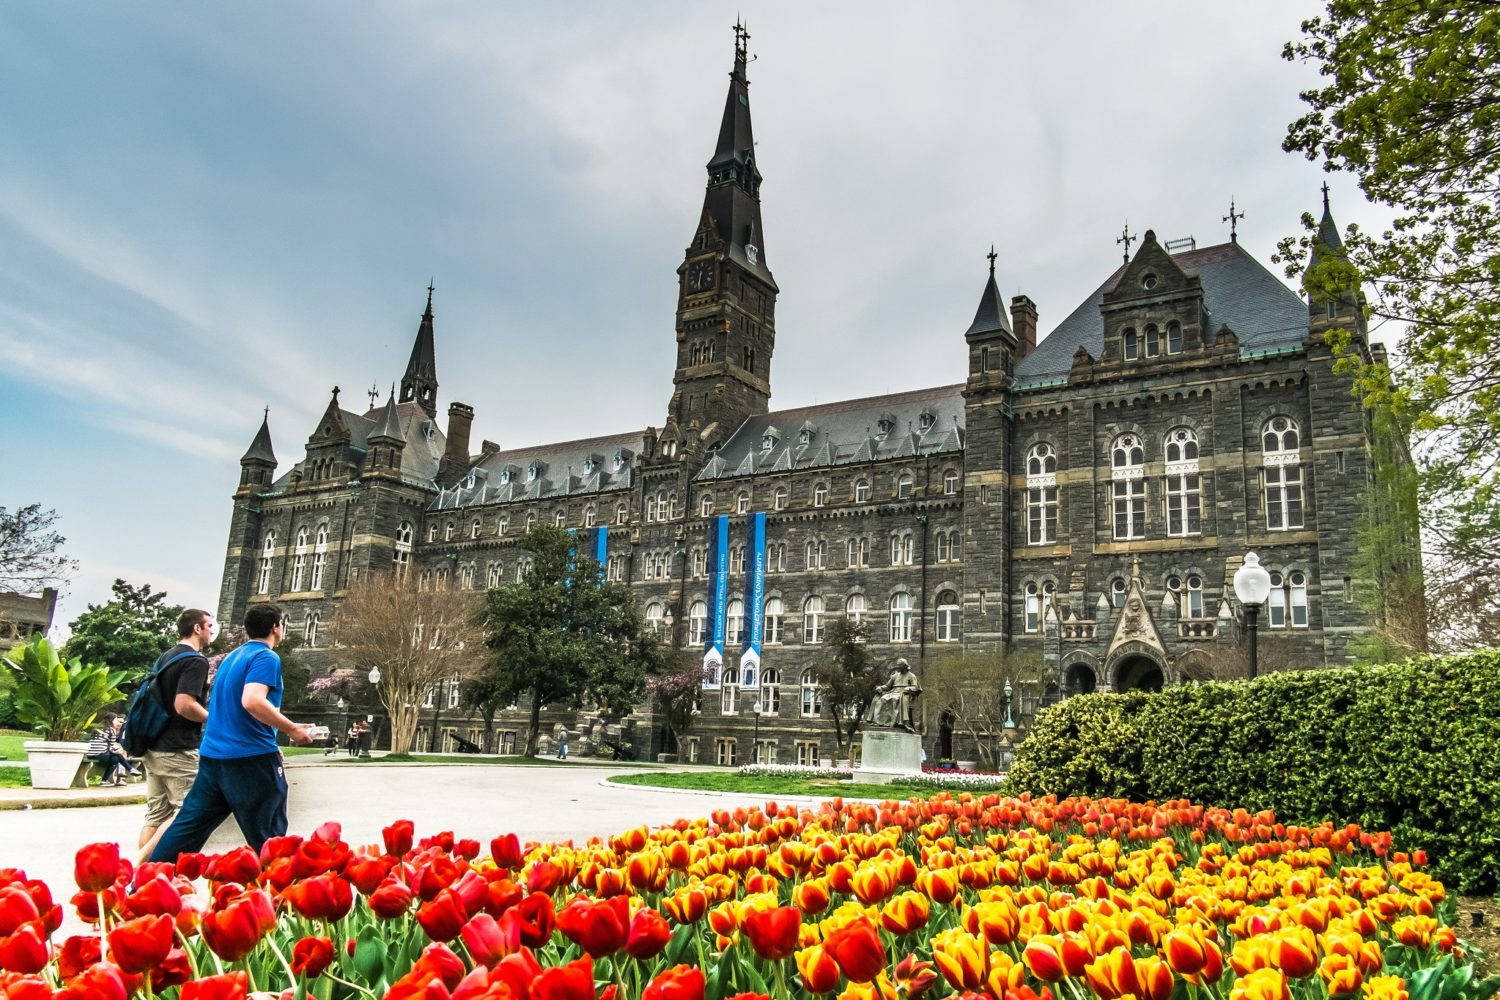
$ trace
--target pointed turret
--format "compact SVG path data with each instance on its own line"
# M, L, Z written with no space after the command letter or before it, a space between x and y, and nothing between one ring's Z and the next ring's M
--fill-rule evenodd
M377 420L375 427L367 439L368 451L362 477L387 476L399 478L403 452L406 442L397 405L393 386L392 391Z
M404 444L405 439L401 426L393 387L375 428L369 437L370 442L381 441L392 441Z
M1319 340L1332 328L1351 330L1363 342L1367 342L1367 330L1364 312L1364 300L1358 273L1349 261L1336 223L1331 214L1328 184L1322 186L1323 210L1304 276L1304 284L1309 310L1309 341Z
M252 442L240 461L242 470L239 491L244 494L257 492L271 485L277 461L273 451L268 422L268 407L263 414L263 420Z
M974 387L1009 375L1013 370L1018 343L1002 304L995 276L995 264L998 254L992 246L988 255L989 273L974 319L964 335L970 355L970 384Z
M1323 211L1318 230L1317 237L1309 256L1308 269L1312 269L1319 263L1321 255L1344 257L1344 248L1338 227L1331 214L1328 184L1324 183L1322 190L1323 198Z
M432 299L434 287L430 282L426 305L406 370L401 382L400 402L417 402L430 418L435 418L438 385L436 373Z
M992 245L989 257L990 261L989 276L973 321L965 334L966 337L1002 332L1013 335L1009 321L1001 305L1001 298L995 277L995 261L997 255Z
M704 203L705 212L712 218L718 236L723 242L731 259L745 266L775 287L767 265L758 193L763 178L758 170L748 96L747 53L748 31L737 22L734 63L715 151L707 165L708 185Z

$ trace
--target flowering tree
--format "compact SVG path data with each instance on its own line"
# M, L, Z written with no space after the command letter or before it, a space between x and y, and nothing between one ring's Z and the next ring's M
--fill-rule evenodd
M704 674L701 657L694 651L686 651L670 657L663 673L647 678L647 692L665 722L674 750L678 747L678 739L690 729L700 699Z

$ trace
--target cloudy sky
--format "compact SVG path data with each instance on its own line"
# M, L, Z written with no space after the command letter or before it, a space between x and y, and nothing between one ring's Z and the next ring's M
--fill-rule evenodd
M440 407L457 398L477 407L475 435L519 446L661 424L671 387L675 269L694 230L724 97L737 11L752 30L751 96L763 183L764 251L780 285L772 406L791 406L958 381L990 243L996 244L1001 292L1030 294L1048 331L1118 263L1120 227L1220 243L1231 196L1246 213L1240 240L1263 261L1316 203L1323 174L1279 145L1313 72L1279 57L1316 2L1240 3L659 4L320 3L60 5L33 1L0 7L0 455L0 506L55 506L80 568L58 618L65 623L120 576L166 588L175 601L215 607L237 464L267 405L281 469L298 456L335 383L350 405L401 377L430 276L435 279ZM1331 177L1339 222L1379 223L1347 177Z

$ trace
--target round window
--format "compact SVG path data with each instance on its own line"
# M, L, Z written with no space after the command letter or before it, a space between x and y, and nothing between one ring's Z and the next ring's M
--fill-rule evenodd
M1152 273L1148 273L1142 277L1141 281L1142 287L1148 290L1153 289L1157 284L1158 279L1156 275Z

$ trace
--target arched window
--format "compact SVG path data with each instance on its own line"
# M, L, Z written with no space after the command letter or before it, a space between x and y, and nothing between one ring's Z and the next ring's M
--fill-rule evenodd
M1282 574L1278 572L1270 573L1271 581L1271 587L1267 603L1267 621L1268 627L1275 629L1285 628L1287 620L1286 616L1287 600L1286 583Z
M1183 348L1182 331L1180 324L1175 320L1169 322L1167 326L1167 354L1176 354L1181 352Z
M1028 453L1026 466L1027 488L1028 545L1050 544L1057 541L1058 512L1057 459L1054 447L1050 443L1042 442L1033 446Z
M750 494L748 490L742 490L737 494L736 501L736 513L742 515L749 513L751 500Z
M1113 537L1118 540L1144 538L1145 502L1145 484L1143 476L1144 451L1138 434L1128 433L1116 437L1111 449L1113 512Z
M896 495L897 499L909 499L912 495L914 479L910 473L903 473L898 477L896 485Z
M554 514L554 526L560 528L564 527L566 523L566 511L559 509Z
M945 470L943 474L943 491L945 495L957 495L959 484L959 476L957 470L951 468Z
M293 568L290 588L292 592L301 592L306 578L307 554L309 535L308 528L304 527L299 529L295 537Z
M867 612L868 605L866 597L862 594L853 594L847 598L845 606L845 615L849 622L856 624L863 620Z
M914 561L915 548L914 541L914 535L911 531L892 534L890 541L890 562L892 566L911 565Z
M935 533L936 557L936 562L948 562L952 556L952 537L949 532L941 530Z
M324 574L326 568L329 533L327 522L320 522L316 530L314 541L310 586L309 590L319 590L323 588Z
M788 503L789 493L785 487L778 487L773 494L773 508L778 511L786 509Z
M692 567L692 576L699 577L706 575L707 554L705 549L698 548L694 548L691 553Z
M515 582L520 583L524 582L531 565L531 561L529 557L523 558L517 563L515 573Z
M481 521L479 517L474 517L471 523L470 538L475 539L479 538L481 527Z
M781 696L779 671L774 668L766 668L762 670L760 680L761 684L759 701L761 706L761 715L779 716Z
M444 524L444 541L450 541L453 539L456 528L455 524L451 519Z
M411 521L402 521L398 526L395 537L395 543L393 557L393 570L397 579L405 580L408 576L413 545L413 526Z
M861 478L855 481L853 491L854 501L858 503L868 502L869 498L869 484L868 480Z
M319 642L321 623L321 612L308 612L305 622L305 642L308 648L316 648Z
M526 532L531 532L534 528L537 516L535 511L528 511L526 517Z
M674 492L669 494L668 493L665 511L663 515L666 519L673 520L679 518L678 495Z
M1145 356L1150 357L1155 357L1160 353L1161 347L1161 338L1157 327L1153 324L1149 324L1145 329Z
M1113 607L1118 608L1123 608L1125 604L1127 593L1127 586L1126 581L1122 578L1116 577L1111 581L1110 588L1110 602Z
M806 566L807 570L818 570L826 568L827 554L827 541L822 539L809 539L805 546Z
M439 528L438 524L435 522L429 525L428 536L428 542L436 542Z
M785 542L768 544L766 551L766 572L781 572L786 570L786 562L787 546Z
M647 626L651 628L653 632L658 634L662 631L664 620L664 608L660 602L652 601L646 606L644 615Z
M959 640L959 607L956 592L949 590L944 590L937 595L936 618L936 639L940 642L955 642Z
M256 592L260 594L268 593L270 589L271 573L275 551L275 531L268 531L264 537L261 549L261 557L259 562Z
M733 715L737 713L737 686L733 682L734 678L730 676L721 688L721 698L720 711L722 715ZM733 740L728 741L728 745L731 747L729 760L725 761L723 747L726 741L720 740L721 749L720 753L721 763L732 763L733 755Z
M707 616L707 604L701 600L695 600L689 605L688 620L688 642L690 646L702 645L705 640Z
M503 537L509 529L509 519L508 515L501 515L497 517L496 528L496 533L497 537Z
M1300 571L1293 571L1288 576L1289 599L1288 604L1290 609L1291 627L1296 628L1307 628L1309 623L1308 598L1308 590L1305 574Z
M1204 617L1203 584L1202 578L1196 575L1190 575L1186 581L1186 589L1183 595L1184 617L1197 619Z
M629 515L627 503L622 501L616 505L615 522L618 527L627 524Z
M767 644L781 643L784 608L782 600L777 597L767 598L764 604L763 631L763 642Z
M449 571L446 566L440 566L434 572L436 590L442 590L446 589L448 585Z
M868 537L857 537L848 539L846 546L847 550L847 563L850 568L865 567L869 566L870 550L870 545Z
M467 563L460 567L458 581L461 589L470 590L474 589L476 571L476 567L474 563Z
M1025 613L1024 630L1029 633L1041 632L1046 627L1046 612L1053 604L1055 593L1055 585L1049 581L1039 584L1033 581L1026 583L1024 590Z
M817 644L823 641L824 601L821 596L814 595L808 597L804 603L803 628L803 642L807 644Z
M1128 328L1124 330L1122 340L1122 351L1124 360L1129 361L1133 361L1137 359L1138 353L1138 340L1136 331L1132 328Z
M911 641L913 618L912 604L910 595L904 592L892 595L890 602L889 629L890 641L894 643L905 643Z
M713 509L714 505L712 493L705 493L700 496L700 516L705 517L709 517L713 515Z
M822 507L826 505L828 496L828 486L826 482L819 481L814 487L812 497L812 503L814 507Z
M821 691L815 673L812 669L805 669L801 676L801 716L805 718L815 718L821 716Z
M1186 427L1177 427L1167 433L1164 451L1166 460L1165 491L1167 514L1167 533L1172 536L1201 534L1201 478L1199 468L1199 449L1195 431Z
M1302 471L1300 465L1300 438L1298 424L1287 416L1276 416L1267 421L1262 431L1266 523L1268 530L1291 530L1303 527L1304 515Z
M1268 601L1268 623L1270 628L1307 628L1309 624L1308 590L1306 574L1301 571L1293 571L1286 574L1271 573L1271 590Z
M492 561L487 564L486 571L486 585L487 589L494 589L500 586L501 580L501 564L497 561Z
M596 508L593 504L585 505L583 522L585 528L592 528L596 526L597 522L597 513Z
M727 642L731 647L741 645L744 640L744 602L737 598L728 602L726 609L726 620Z

